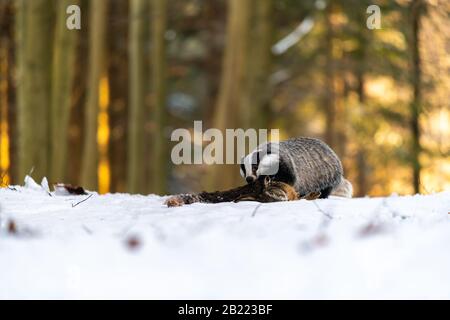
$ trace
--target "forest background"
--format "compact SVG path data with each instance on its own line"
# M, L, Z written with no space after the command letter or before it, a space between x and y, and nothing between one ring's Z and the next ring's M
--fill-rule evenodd
M330 144L343 161L344 169L358 196L371 195L429 193L450 189L450 2L446 0L301 0L0 0L0 173L2 186L22 183L25 175L30 174L38 180L45 176L52 182L64 182L105 193L109 192L152 193L162 194L210 189L221 189L242 184L237 165L175 165L170 161L171 132L179 127L193 130L194 120L203 120L203 128L271 128L280 129L281 139L297 136L316 136ZM81 29L69 30L66 25L69 5L79 5L81 16ZM368 29L369 5L380 7L381 28Z

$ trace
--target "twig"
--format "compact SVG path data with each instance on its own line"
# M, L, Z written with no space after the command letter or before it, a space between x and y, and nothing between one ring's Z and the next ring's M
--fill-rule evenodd
M93 234L92 230L88 228L88 227L83 224L82 226L83 230L85 230L87 234L92 235Z
M330 240L326 232L333 218L329 213L324 210L318 205L316 200L311 200L316 207L321 214L322 212L322 220L318 226L317 230L314 236L310 237L309 239L304 241L302 245L303 251L308 252L327 245Z
M88 197L79 202L75 204L72 204L72 208L73 208L86 201L90 199L93 195L94 194L90 194Z
M261 207L263 203L259 203L255 208L252 213L251 217L255 217L257 210Z
M319 211L320 212L329 219L331 220L334 218L331 215L319 207L319 206L316 202L315 200L312 201L313 203Z

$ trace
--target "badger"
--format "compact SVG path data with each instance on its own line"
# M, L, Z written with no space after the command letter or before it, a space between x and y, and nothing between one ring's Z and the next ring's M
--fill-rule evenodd
M306 137L300 137L278 142L267 142L262 144L241 160L240 171L241 175L248 183L252 183L257 179L266 179L268 176L271 180L282 182L292 186L301 197L306 197L310 194L318 194L320 198L326 198L331 195L351 198L353 192L351 183L344 178L342 164L335 152L325 143L318 139Z

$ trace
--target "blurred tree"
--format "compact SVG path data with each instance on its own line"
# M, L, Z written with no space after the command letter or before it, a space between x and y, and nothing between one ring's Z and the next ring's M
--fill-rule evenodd
M301 135L324 137L342 158L346 173L354 184L357 195L376 195L440 190L448 185L448 87L449 3L444 0L414 0L380 1L382 29L369 31L366 26L367 8L373 0L220 0L210 1L188 0L59 0L0 0L1 106L2 167L5 172L4 147L9 144L8 172L18 183L34 167L34 179L47 174L51 180L63 180L95 190L98 170L105 187L111 171L111 192L121 191L165 193L167 179L171 191L181 192L196 189L221 189L241 183L236 166L228 165L172 167L169 160L167 132L170 128L191 127L193 120L203 119L205 128L280 128L282 138ZM75 3L81 5L82 29L77 31L64 30L65 6ZM99 97L108 97L110 91L108 108L98 109ZM198 178L203 172L208 174L206 183L201 183ZM129 13L134 5L137 15ZM99 78L103 92L99 96Z
M200 19L206 22L204 28L196 31L200 35L206 31L207 31L207 36L205 40L208 49L206 57L202 61L201 68L205 71L206 83L206 91L205 102L203 103L202 118L210 125L213 118L216 100L219 91L221 71L224 49L222 40L225 33L226 21L226 4L224 0L216 1L207 1L203 3Z
M99 104L99 85L100 79L105 70L105 36L107 7L108 1L102 0L89 0L90 12L89 47L88 78L87 95L85 105L85 117L84 140L81 179L81 184L88 189L96 190L98 179L97 175L98 157L97 134L97 127Z
M16 139L17 135L17 90L16 73L14 72L17 68L16 55L16 48L14 36L14 29L16 17L14 13L15 8L15 4L13 0L9 0L9 13L6 14L9 19L4 19L4 21L8 21L8 28L4 28L8 33L8 61L10 62L9 66L8 81L8 127L9 149L9 162L10 164L9 169L10 183L14 184L18 182L18 150L18 139Z
M145 172L144 157L144 146L145 103L146 89L145 55L144 51L145 41L145 30L147 18L148 6L148 0L131 0L129 4L130 15L129 30L129 53L130 57L129 78L129 89L130 95L128 125L129 130L128 141L128 157L127 161L128 169L128 180L127 184L128 192L133 193L144 193Z
M356 153L354 164L348 166L356 168L356 177L354 185L355 195L359 196L363 196L367 195L369 188L369 163L368 159L369 155L368 141L373 138L369 134L371 131L366 120L370 113L369 107L367 103L366 82L369 71L370 57L372 53L371 40L371 32L368 28L360 27L365 25L366 17L366 9L370 4L370 0L357 0L351 2L348 6L342 5L342 8L348 20L344 32L344 40L355 44L348 49L344 58L345 67L350 74L355 77L354 85L351 84L351 79L347 79L347 86L349 86L349 90L354 90L357 95L357 106L352 110L348 110L354 114L346 124L353 129L351 140L355 143Z
M14 62L13 56L14 52L13 29L14 31L14 5L12 0L0 1L0 176L3 177L3 183L13 183L14 174L13 169L16 168L12 165L13 161L13 143L15 147L15 139L11 139L13 130L12 132L15 105L14 100L14 92L15 90L13 78Z
M334 2L330 0L325 11L325 28L326 28L324 41L326 54L325 77L325 101L324 105L325 109L325 116L326 120L325 125L325 140L331 147L335 149L337 145L336 133L337 115L336 117L337 108L336 104L337 100L335 84L336 80L335 63L333 45L334 39L335 27L333 24L333 15L335 8Z
M51 103L51 74L53 10L52 0L37 0L31 1L17 0L17 34L18 92L18 122L19 144L19 178L22 179L33 170L33 177L38 180L44 177L50 169L49 164L49 110Z
M51 111L50 137L51 141L50 155L51 181L56 182L65 181L65 176L67 164L68 136L69 121L72 93L72 86L74 78L75 68L75 61L78 30L68 30L66 24L67 15L65 10L68 6L73 4L78 5L80 1L68 0L61 0L57 2L57 10L55 30L55 37L53 49L52 78Z
M127 161L128 117L127 113L128 109L129 89L129 71L130 61L128 53L129 49L129 23L131 23L129 16L129 9L130 3L127 1L111 1L110 6L110 11L108 23L108 54L109 58L108 75L110 86L109 124L110 128L109 157L111 172L111 181L110 192L123 192L127 191Z
M271 49L273 42L274 35L273 28L273 0L253 0L252 8L255 8L253 15L253 23L254 27L252 28L249 40L249 47L251 58L249 62L249 93L246 97L250 100L243 103L252 111L248 121L249 125L255 128L270 128L271 112L270 102L272 95L272 91L269 84L272 58Z
M359 196L363 196L367 195L368 189L368 179L367 172L368 174L367 152L365 144L359 143L358 146L356 161L358 176L357 174L356 189L355 195ZM365 87L365 76L363 72L357 73L358 88L358 94L360 109L359 113L364 114L364 106L366 102Z
M9 107L8 86L8 76L10 64L9 57L9 45L2 34L0 34L0 186L2 187L9 182L9 145L5 137L8 133L8 111ZM2 16L2 8L0 5L0 19Z
M425 2L421 0L413 0L410 5L411 29L410 49L411 51L411 83L413 90L413 98L410 105L411 115L410 124L412 137L411 156L413 171L413 185L415 194L420 192L420 180L421 166L420 161L421 145L420 141L421 135L420 123L419 123L422 107L422 71L420 49L420 34L421 18L425 8Z
M168 141L166 135L167 116L166 105L166 88L167 84L166 65L166 50L165 35L167 28L167 0L151 0L152 24L151 28L152 40L151 67L151 83L153 88L152 97L152 134L153 136L152 143L150 179L149 180L151 184L150 191L159 194L164 194L167 190L167 173L169 161L167 155L167 145Z
M80 0L80 8L82 13L82 28L78 32L79 34L77 44L75 62L76 67L74 74L73 92L72 93L73 98L70 112L69 123L68 155L66 171L68 182L72 184L81 185L81 177L83 152L85 111L85 101L87 90L87 72L89 60L89 37L90 23L89 19L83 19L90 16L90 8L88 0Z
M227 128L238 128L244 126L248 126L252 115L249 105L243 105L248 102L248 96L249 92L247 78L249 51L250 19L251 15L251 1L229 0L228 5L227 27L226 32L225 52L223 60L221 83L213 123L213 127L219 129L224 135ZM207 178L207 184L209 189L220 188L229 188L236 185L239 180L239 171L236 165L215 165L211 167L209 176Z

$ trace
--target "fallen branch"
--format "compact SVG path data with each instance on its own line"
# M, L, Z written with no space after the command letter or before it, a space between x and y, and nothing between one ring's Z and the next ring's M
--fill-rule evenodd
M73 208L86 201L90 199L93 195L94 194L90 194L88 197L79 202L75 204L72 204L72 208Z
M215 203L228 202L255 201L265 203L283 201L290 201L302 199L306 199L310 200L319 197L319 193L310 194L305 197L300 197L293 187L283 182L272 181L267 177L264 179L259 179L249 184L225 191L207 192L202 192L198 194L183 194L170 197L165 203L169 207L181 206L185 204L200 203Z

